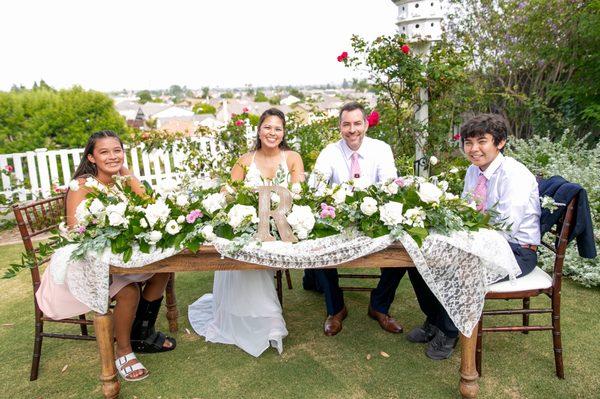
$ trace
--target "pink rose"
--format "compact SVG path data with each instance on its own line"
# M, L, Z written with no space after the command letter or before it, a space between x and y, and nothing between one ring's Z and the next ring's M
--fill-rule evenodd
M244 113L248 113L249 111L250 110L246 107L244 107L242 111Z
M13 166L9 165L7 165L6 164L5 169L8 173L12 173L14 170Z
M461 137L460 134L461 133L457 133L453 135L453 140L455 141L459 141Z
M241 126L245 123L241 120L236 120L235 123L236 126Z
M408 54L410 50L410 47L407 45L405 44L401 46L401 50L404 54Z
M378 112L374 110L375 111L372 111L370 115L368 115L367 119L369 127L371 127L375 126L379 124L379 118L380 116Z
M348 53L345 51L344 51L337 57L337 61L340 62L342 62L348 58Z

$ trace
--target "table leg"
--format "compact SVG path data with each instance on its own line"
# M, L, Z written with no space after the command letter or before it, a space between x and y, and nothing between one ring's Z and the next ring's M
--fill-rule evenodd
M178 320L179 314L177 306L176 296L175 291L175 273L170 273L170 277L167 284L166 291L166 303L167 311L166 316L168 321L169 329L170 333L176 333L178 330Z
M96 339L98 344L101 366L101 371L100 380L102 384L102 390L105 398L112 399L119 397L120 384L117 378L117 371L114 361L115 361L113 333L113 322L112 313L110 310L105 314L96 313L94 317L94 324Z
M476 325L469 339L462 334L460 334L461 351L460 384L459 388L462 398L474 399L478 396L479 386L478 382L479 376L476 370L475 359L477 336L477 327Z

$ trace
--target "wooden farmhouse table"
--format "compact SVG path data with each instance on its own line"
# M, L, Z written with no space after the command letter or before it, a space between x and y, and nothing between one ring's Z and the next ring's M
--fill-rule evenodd
M265 266L224 258L211 246L204 246L196 253L192 253L187 250L170 257L145 266L141 268L122 268L110 266L110 274L166 273L186 271L252 270L273 269ZM112 312L109 310L106 314L95 313L94 322L101 364L101 376L102 390L105 398L115 398L119 396L120 386L115 365ZM475 366L475 356L477 335L475 326L470 338L460 334L461 352L461 360L459 390L463 398L476 398L479 388L478 380L479 376ZM353 261L330 267L345 268L415 267L413 263L403 246L398 242L383 250L357 259ZM171 301L167 308L167 317L169 321L169 327L172 332L177 331L177 319L178 313L175 302Z

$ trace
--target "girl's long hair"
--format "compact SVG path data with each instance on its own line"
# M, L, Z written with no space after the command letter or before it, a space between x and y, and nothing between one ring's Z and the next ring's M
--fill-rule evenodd
M114 138L118 140L123 149L123 142L115 132L108 130L104 130L93 133L88 140L83 153L81 161L73 176L73 179L83 176L97 176L97 166L90 161L89 162L88 155L92 155L97 141L104 138Z

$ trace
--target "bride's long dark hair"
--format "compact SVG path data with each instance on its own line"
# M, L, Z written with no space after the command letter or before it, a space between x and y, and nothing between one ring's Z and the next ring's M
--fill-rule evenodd
M255 150L259 150L261 147L261 143L259 133L261 127L267 117L272 116L278 117L281 121L283 126L284 132L283 138L278 147L283 150L290 150L289 146L288 146L285 138L286 126L285 116L283 112L276 108L271 108L264 111L260 116L259 123L257 128L257 132Z
M88 155L92 155L97 141L104 138L114 138L118 140L123 149L123 142L115 132L108 130L104 130L93 133L88 140L83 153L81 161L73 176L73 179L84 176L97 176L98 171L96 165L88 160Z

